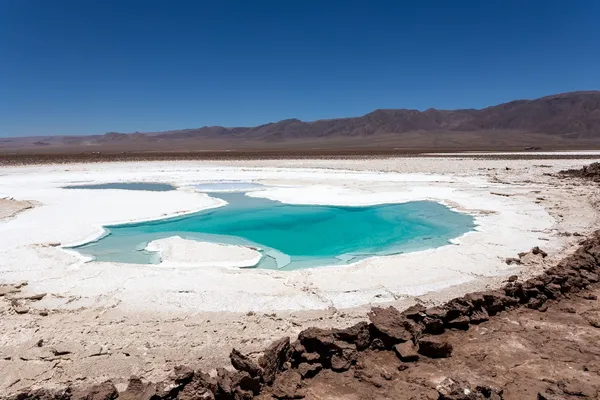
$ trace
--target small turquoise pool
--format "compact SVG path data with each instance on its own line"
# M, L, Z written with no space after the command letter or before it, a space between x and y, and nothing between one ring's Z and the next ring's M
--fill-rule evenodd
M91 256L100 261L142 264L153 264L161 262L158 254L143 250L150 241L175 236L191 239L221 243L247 245L259 248L264 255L257 268L292 270L328 265L341 265L376 255L387 255L438 247L473 229L475 225L471 216L453 211L447 207L436 202L420 201L398 204L388 204L363 207L292 205L270 200L249 197L242 193L214 193L210 196L221 198L229 203L225 206L180 217L148 222L106 226L106 235L98 240L74 248L83 254Z

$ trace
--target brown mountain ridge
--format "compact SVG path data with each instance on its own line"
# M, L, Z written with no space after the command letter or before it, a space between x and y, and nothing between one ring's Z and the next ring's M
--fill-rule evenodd
M112 132L102 135L80 136L56 136L0 139L0 152L38 151L43 152L63 150L86 151L193 151L255 149L345 149L350 148L379 149L392 147L396 149L519 149L530 146L545 148L600 148L600 91L580 91L548 96L533 100L518 100L481 109L437 110L379 109L360 117L343 118L306 122L295 119L288 119L254 127L237 127L231 128L215 126L160 132L141 133L137 132L129 134Z

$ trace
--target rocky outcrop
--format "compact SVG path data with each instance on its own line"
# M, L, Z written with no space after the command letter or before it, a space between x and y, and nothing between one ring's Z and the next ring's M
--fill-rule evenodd
M596 182L600 182L600 163L596 162L586 166L584 166L580 169L575 169L565 170L560 172L561 175L566 176L581 178L588 179Z

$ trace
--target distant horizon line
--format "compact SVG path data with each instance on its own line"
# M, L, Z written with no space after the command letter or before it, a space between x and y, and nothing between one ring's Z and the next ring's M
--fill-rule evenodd
M207 128L223 128L228 129L245 128L250 129L272 124L276 124L285 121L290 121L294 120L304 123L312 123L320 121L339 120L345 119L360 118L378 111L415 111L422 113L432 110L437 111L480 111L485 109L515 102L526 101L534 101L556 96L575 94L599 93L600 89L594 90L578 90L548 94L539 97L531 98L524 98L511 100L494 104L479 108L456 108L452 109L446 108L438 108L431 107L426 109L410 108L376 108L369 112L360 115L340 117L322 118L311 120L302 120L294 117L281 119L277 121L271 121L256 125L237 125L229 126L216 124L212 125L204 125L195 127L179 128L173 128L162 130L155 130L141 131L137 130L128 132L118 131L106 131L102 133L50 134L18 135L0 134L0 140L13 138L17 139L29 139L53 137L84 137L103 136L109 134L121 134L125 135L142 134L156 134L168 132L177 132Z

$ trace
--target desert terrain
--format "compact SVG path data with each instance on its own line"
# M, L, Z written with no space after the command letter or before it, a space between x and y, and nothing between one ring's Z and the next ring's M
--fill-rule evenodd
M58 389L67 385L88 386L110 379L122 392L132 374L154 382L166 380L180 363L215 375L218 368L228 366L232 347L255 358L272 342L285 336L293 338L308 327L345 328L365 320L371 306L395 306L399 311L416 304L431 307L467 293L501 287L510 278L525 281L552 267L578 248L582 239L591 236L598 225L598 185L591 180L559 174L564 169L579 168L600 158L600 154L591 151L579 153L437 155L316 158L192 160L76 163L82 159L56 156L58 163L30 164L20 156L3 158L0 192L2 252L0 267L2 331L0 346L0 392L8 396L32 388ZM210 196L184 190L191 182L235 178L272 185L261 195L284 202L339 204L370 204L384 201L435 200L476 216L478 230L443 248L367 260L345 267L329 267L272 274L260 271L161 269L88 262L62 246L95 238L102 224L159 218L210 207ZM584 354L593 354L594 330L581 315L593 313L597 304L592 300L572 298L574 313L562 314L563 301L542 315L549 322L534 324L540 311L519 309L468 330L470 347L464 347L464 333L451 330L445 334L457 349L452 358L418 368L439 371L414 378L435 392L407 398L437 398L434 381L461 362L453 379L463 382L474 376L471 354L479 344L485 354L488 341L477 342L484 329L499 341L507 341L506 326L522 326L516 334L531 335L529 347L516 339L504 346L517 346L523 358L548 359L537 344L552 332L573 340L565 326L576 322ZM344 376L324 371L311 380L305 398L331 398L332 390L342 398L362 398L359 393L370 392L373 398L385 398L390 383L406 377L407 372L387 372L377 383L345 382L357 373L355 368ZM142 180L173 183L181 189L167 194L112 194L74 195L63 195L60 186L75 182L104 182ZM527 378L541 382L523 397L512 394L506 398L536 398L537 392L559 389L558 368L548 375ZM393 352L365 355L364 363L386 364L396 371L402 366ZM511 370L517 366L500 354L490 365ZM505 387L509 375L495 374L506 379L487 379L486 383ZM334 386L359 385L345 394ZM591 381L582 390L589 394L598 382ZM577 361L593 372L593 362ZM489 377L494 371L478 372ZM535 246L544 252L529 252Z

